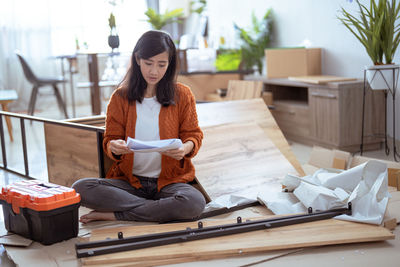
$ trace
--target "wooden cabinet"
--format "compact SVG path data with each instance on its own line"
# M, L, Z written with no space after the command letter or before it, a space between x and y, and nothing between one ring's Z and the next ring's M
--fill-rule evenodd
M338 91L320 88L309 88L309 92L308 94L309 100L310 118L309 116L311 129L310 133L313 138L321 142L334 146L340 142L340 125L339 118L338 114L340 114L339 105L339 95Z
M273 105L269 107L277 123L286 137L291 140L309 145L317 145L354 152L360 150L361 139L362 119L363 81L333 82L321 85L292 81L285 79L270 79L262 78L264 85L264 90L272 92L273 96ZM384 113L384 94L378 91L374 92L367 90L364 126L364 149L375 149L379 148L383 140L385 114Z
M207 94L213 94L217 93L217 89L223 88L227 89L229 80L240 80L242 75L241 73L237 72L196 72L190 73L179 74L177 79L178 81L187 85L190 87L197 101L202 101L207 100Z

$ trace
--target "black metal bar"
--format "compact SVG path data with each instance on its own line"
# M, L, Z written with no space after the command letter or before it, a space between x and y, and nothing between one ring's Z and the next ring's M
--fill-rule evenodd
M73 128L82 129L92 131L96 131L104 132L105 128L96 126L89 125L85 125L77 123L65 121L60 121L56 120L48 119L32 116L10 112L0 111L0 115L3 115L22 119L21 118L32 121L36 121L46 123L59 125L72 127Z
M78 258L93 256L138 249L190 241L241 233L278 227L332 218L339 215L346 214L351 215L351 203L349 203L349 207L321 212L275 218L271 219L242 222L238 217L237 223L207 227L203 227L201 221L197 229L189 229L184 230L137 236L135 237L123 238L121 233L118 239L111 239L100 241L81 243L76 243L76 252Z
M387 96L388 94L386 90L384 91L385 101L385 109L384 107L385 111L385 154L388 155L389 155L390 151L388 144L387 137Z
M397 151L396 143L395 124L395 105L395 92L396 88L394 88L393 91L392 95L393 101L393 120L393 126L392 124L393 130L393 152L394 160L397 162L400 160L396 157L399 156L400 156Z
M2 154L3 164L4 168L7 168L7 163L6 150L4 137L3 118L2 114L0 114L0 125L1 137Z
M34 121L62 126L74 128L91 131L94 131L102 136L105 129L102 127L87 125L65 121L60 121L21 114L3 111L0 111L0 128L1 134L0 139L2 146L3 166L0 165L0 169L3 169L17 175L30 179L36 179L30 176L29 171L26 143L26 132L25 127L24 120L28 120L32 123ZM6 151L4 137L4 132L2 120L2 116L7 116L21 119L20 120L21 126L21 133L23 149L25 174L21 172L9 168L7 162ZM102 161L103 166L100 166L100 171L104 172L104 162ZM101 118L101 115L96 118ZM103 152L101 149L100 151L102 154Z
M24 175L26 174L22 173L19 171L9 167L5 168L5 167L0 166L0 168L6 170L6 171L16 175L20 176L24 178L31 179L31 180L38 179L29 175Z
M97 132L97 143L98 159L99 173L99 177L104 178L105 176L104 158L103 150L102 146L103 140L103 133L99 132Z
M366 70L364 70L364 78L363 95L362 113L362 121L361 136L360 153L361 157L363 152L364 132L364 126L365 108L365 103L366 85Z
M20 118L21 134L22 144L24 160L25 174L27 176L29 176L29 172L28 157L27 152L26 137L25 126L24 119L22 118Z

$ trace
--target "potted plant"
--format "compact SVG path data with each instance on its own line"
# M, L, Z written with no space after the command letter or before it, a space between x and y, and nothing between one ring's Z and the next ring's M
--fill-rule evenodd
M175 10L170 11L166 10L164 14L157 13L154 9L150 8L148 8L148 9L145 13L145 14L148 18L149 19L145 20L151 24L153 29L157 30L161 30L165 25L175 22L177 22L179 18L183 16L183 8L173 9Z
M398 76L399 67L393 63L393 58L400 42L400 30L399 15L400 7L396 0L378 0L377 4L375 0L371 0L369 8L359 2L359 0L356 0L359 11L359 18L352 15L343 8L340 11L343 17L337 17L351 32L361 43L365 48L374 65L366 68L366 73L367 79L372 89L377 90L387 89L394 90L393 85L394 81L393 78Z
M242 42L242 44L240 48L241 52L242 60L241 65L247 70L254 70L255 67L261 75L262 71L265 52L265 48L267 48L270 42L272 30L272 9L268 9L261 21L257 19L254 13L252 13L252 27L249 31L234 24L234 26L237 31Z
M113 13L111 12L108 20L110 29L110 34L108 37L108 43L109 45L112 49L113 50L119 47L119 37L117 33L116 26L115 17Z

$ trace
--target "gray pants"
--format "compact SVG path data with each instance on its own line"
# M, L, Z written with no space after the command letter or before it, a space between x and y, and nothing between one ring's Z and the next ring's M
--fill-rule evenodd
M143 187L138 189L131 186L128 182L119 179L87 178L81 179L75 182L72 186L81 196L81 204L86 207L93 209L100 212L113 212L117 220L164 222L178 220L194 219L201 214L205 206L205 200L202 194L191 185L183 183L178 183L167 185L158 192L157 189L157 178L138 177Z

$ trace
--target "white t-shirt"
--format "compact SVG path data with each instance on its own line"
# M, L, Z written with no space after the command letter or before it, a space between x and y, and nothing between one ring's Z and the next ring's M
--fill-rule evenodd
M137 116L135 128L135 139L146 141L160 140L159 131L159 113L161 108L161 104L157 100L155 96L150 98L144 98L141 104L136 100L136 110ZM147 153L135 153L134 156L133 169L132 173L135 175L158 178L161 170L161 154L158 152L151 152Z

